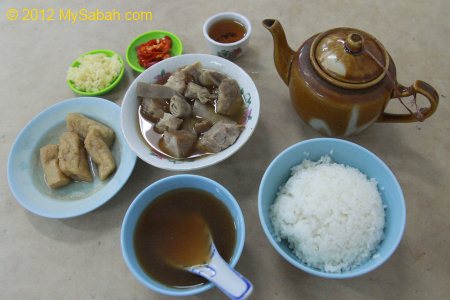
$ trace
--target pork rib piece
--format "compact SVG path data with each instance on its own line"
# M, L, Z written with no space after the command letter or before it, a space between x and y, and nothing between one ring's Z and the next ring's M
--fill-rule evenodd
M240 98L240 91L239 86L236 80L230 79L224 79L219 86L219 92L216 109L217 113L223 114L225 115L229 115L233 114L235 108Z
M157 84L148 83L142 82L138 82L136 88L136 95L139 97L145 98L162 99L170 99L175 95L182 97L182 94L181 94L175 90L170 87Z
M208 105L204 104L202 104L199 100L195 100L193 107L193 114L198 117L205 119L214 124L220 121L228 122L232 122L231 119L219 114L214 113L214 108Z
M227 148L235 143L241 132L241 127L237 123L232 121L230 122L219 121L212 126L209 130L205 132L198 142L198 148L204 151L211 153L217 153Z
M207 88L201 86L193 82L189 82L186 89L185 96L186 98L195 99L193 98L197 98L201 101L200 102L204 104L211 100L213 97L209 92Z
M161 99L143 98L141 103L142 109L143 114L148 117L155 119L160 119L164 116L164 112L165 100Z
M197 81L199 77L203 71L203 67L201 63L201 62L198 61L194 63L183 68L182 71L183 72L186 74L187 79L190 79L187 77L190 77L196 81Z
M157 130L161 132L168 131L173 131L178 129L181 125L183 121L182 119L177 118L172 115L168 113L164 113L163 119L162 117L155 126Z
M169 77L165 85L163 86L169 87L178 92L179 93L183 94L186 88L186 73L182 70L177 70Z
M209 86L207 87L214 86L219 86L220 84L226 77L225 75L219 72L212 70L202 70L198 77L198 82L203 86Z
M168 131L164 132L163 137L164 146L171 156L178 158L185 158L189 156L192 152L194 144L197 138L195 135L186 130L180 130L176 131Z

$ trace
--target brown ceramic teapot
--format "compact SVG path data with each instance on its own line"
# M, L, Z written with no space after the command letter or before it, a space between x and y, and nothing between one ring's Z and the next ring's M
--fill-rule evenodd
M289 87L291 99L297 112L302 119L313 128L325 135L334 136L346 136L360 132L375 122L410 122L421 121L432 115L436 110L439 99L437 92L428 84L419 80L409 87L405 87L397 83L396 76L396 69L393 61L381 43L369 34L357 29L349 28L337 28L315 35L304 42L297 52L291 50L287 43L284 31L280 23L273 19L265 19L262 25L272 33L274 41L274 58L277 71L283 80ZM384 111L390 99L411 96L417 93L424 95L430 104L428 108L419 109L416 113L409 109L407 114L391 114Z

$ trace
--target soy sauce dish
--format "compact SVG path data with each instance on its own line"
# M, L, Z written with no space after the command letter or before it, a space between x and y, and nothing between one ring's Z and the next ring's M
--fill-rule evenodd
M193 245L201 244L203 236L193 236L189 228L191 225L195 229L196 224L189 224L192 215L201 217L207 225L214 243L219 253L230 266L235 266L242 252L245 238L245 226L243 216L237 201L225 188L216 182L207 178L195 175L182 174L164 178L150 185L139 194L130 206L123 221L121 233L121 246L124 259L129 269L136 279L149 289L162 294L172 296L185 296L197 294L210 289L213 285L205 280L184 270L173 262L170 258L184 259L187 263L202 260ZM182 243L184 247L170 246L174 241L168 241L167 236L178 237L177 242ZM183 226L179 226L179 220L183 220ZM178 250L183 247L183 253Z

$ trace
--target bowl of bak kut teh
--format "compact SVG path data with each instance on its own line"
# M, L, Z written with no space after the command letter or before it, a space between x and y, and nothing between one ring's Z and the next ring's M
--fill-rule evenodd
M135 154L148 164L162 169L180 171L200 169L221 162L239 150L248 140L256 127L259 116L260 106L258 91L252 79L242 68L224 58L205 54L187 54L166 59L150 67L134 80L125 94L121 110L121 124L123 133L128 144Z
M213 285L204 279L181 268L174 261L190 264L197 260L206 261L208 257L202 257L201 245L206 237L204 232L197 231L196 218L190 218L195 215L202 219L209 229L211 238L218 252L232 268L236 265L242 252L245 238L245 225L241 210L236 200L228 190L218 183L202 176L183 174L168 177L160 180L147 187L137 196L128 209L124 218L121 231L121 246L123 257L130 271L137 280L149 289L162 294L172 296L185 296L197 294L210 289Z

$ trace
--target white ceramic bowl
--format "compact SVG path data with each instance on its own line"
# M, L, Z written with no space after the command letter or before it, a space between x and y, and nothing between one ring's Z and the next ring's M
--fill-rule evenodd
M123 133L128 144L138 157L149 164L162 169L180 171L193 170L202 168L213 165L227 158L236 152L245 144L252 134L257 124L260 110L260 104L258 92L253 81L245 71L235 64L223 58L211 55L203 54L186 54L164 60L152 66L138 76L130 86L126 93L122 104L121 115L121 124ZM138 112L139 102L136 95L136 88L137 82L143 81L149 83L155 82L156 78L167 72L173 72L178 68L197 62L201 62L204 68L213 69L221 72L236 80L240 87L245 100L246 110L246 120L245 127L241 134L235 143L228 148L218 153L195 159L176 160L161 156L161 155L152 151L150 147L143 138L139 128Z

